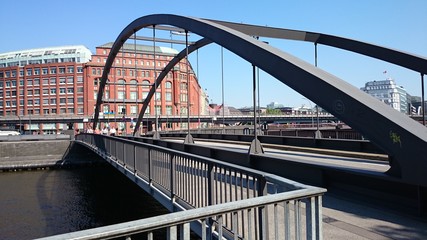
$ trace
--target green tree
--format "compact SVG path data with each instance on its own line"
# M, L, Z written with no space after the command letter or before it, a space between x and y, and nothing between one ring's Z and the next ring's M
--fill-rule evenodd
M281 113L282 112L278 109L267 109L266 112L268 115L280 115Z

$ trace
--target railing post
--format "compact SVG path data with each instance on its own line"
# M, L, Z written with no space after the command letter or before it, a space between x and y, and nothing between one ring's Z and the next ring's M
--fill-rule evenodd
M214 171L214 167L212 163L208 163L207 175L208 179L208 206L212 206L213 205L213 201L214 183L215 175ZM212 236L213 232L212 229L213 225L213 221L212 218L209 218L207 222L208 222L208 225L207 234L210 240L211 238L212 240Z
M152 163L151 148L149 148L148 151L148 177L150 188L152 185Z
M262 226L259 230L259 236L264 240L268 239L269 235L268 230L268 211L267 207L259 207L258 210L258 216L259 226ZM263 177L259 177L257 183L258 181L258 197L267 195L267 182L265 178Z
M175 155L170 155L170 186L171 202L173 208L175 201Z

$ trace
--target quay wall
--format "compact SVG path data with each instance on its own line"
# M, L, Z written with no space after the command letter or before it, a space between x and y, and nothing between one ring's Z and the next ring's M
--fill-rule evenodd
M99 163L103 161L95 154L79 144L75 144L72 140L39 140L37 141L16 141L0 142L0 171L28 169L39 169L57 167L69 167L77 165Z

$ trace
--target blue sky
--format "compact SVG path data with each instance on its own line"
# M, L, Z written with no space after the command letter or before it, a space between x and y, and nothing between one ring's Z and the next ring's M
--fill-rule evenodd
M105 1L97 0L84 1L78 0L70 1L44 0L36 1L5 1L1 3L0 24L0 52L4 52L34 48L54 46L84 44L94 53L95 47L115 40L124 27L137 18L150 14L167 13L284 28L325 33L372 43L422 56L427 58L427 0L369 0L347 1L339 0L313 1L250 1L246 0L186 1L155 0L149 1L137 0ZM420 74L397 66L356 54L320 45L318 49L318 66L359 88L367 81L380 80L391 77L413 95L421 95ZM224 66L225 104L237 107L252 106L251 65L228 51L224 50ZM221 103L221 47L215 44L199 50L198 61L195 54L190 55L190 60L199 73L199 77L202 87L208 90L209 97L213 102ZM260 76L260 101L262 106L274 101L290 106L315 105L291 89L261 71ZM298 57L314 65L314 44L282 40L264 39L273 46ZM175 46L179 51L184 46ZM191 36L195 41L198 36Z

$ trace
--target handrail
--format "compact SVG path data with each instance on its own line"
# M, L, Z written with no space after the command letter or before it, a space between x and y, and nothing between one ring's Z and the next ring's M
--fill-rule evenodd
M167 148L123 138L96 134L78 134L75 142L83 145L95 152L150 194L171 211L184 211L183 215L164 215L168 218L181 216L182 220L174 219L175 225L167 227L169 232L174 232L179 225L181 229L191 229L200 236L222 236L226 238L255 237L266 239L270 236L279 234L278 224L269 224L268 214L273 214L275 219L279 218L286 227L286 234L290 236L291 232L291 224L296 229L291 233L303 236L302 229L309 229L306 233L307 239L322 239L322 212L322 194L327 190L299 183L271 174L193 154ZM131 226L126 230L117 229L112 232L104 232L109 234L124 231L122 236L127 236L146 228L149 234L154 234L146 227L154 224L156 229L162 227L161 222L151 222L143 226ZM197 210L197 218L192 215L184 216L190 210ZM79 235L78 239L98 239L86 237L87 232ZM304 209L300 204L305 201L305 215L300 214ZM112 237L117 235L106 236L102 235L101 238ZM301 222L305 218L305 226ZM279 212L278 208L285 208Z
M157 229L181 225L182 224L197 220L203 220L210 217L238 211L287 201L291 201L309 197L321 196L325 191L324 189L316 188L308 188L294 191L260 197L210 206L203 208L195 209L167 214L133 221L85 230L42 238L40 240L78 239L85 240L124 237L134 234L145 232L151 232Z

